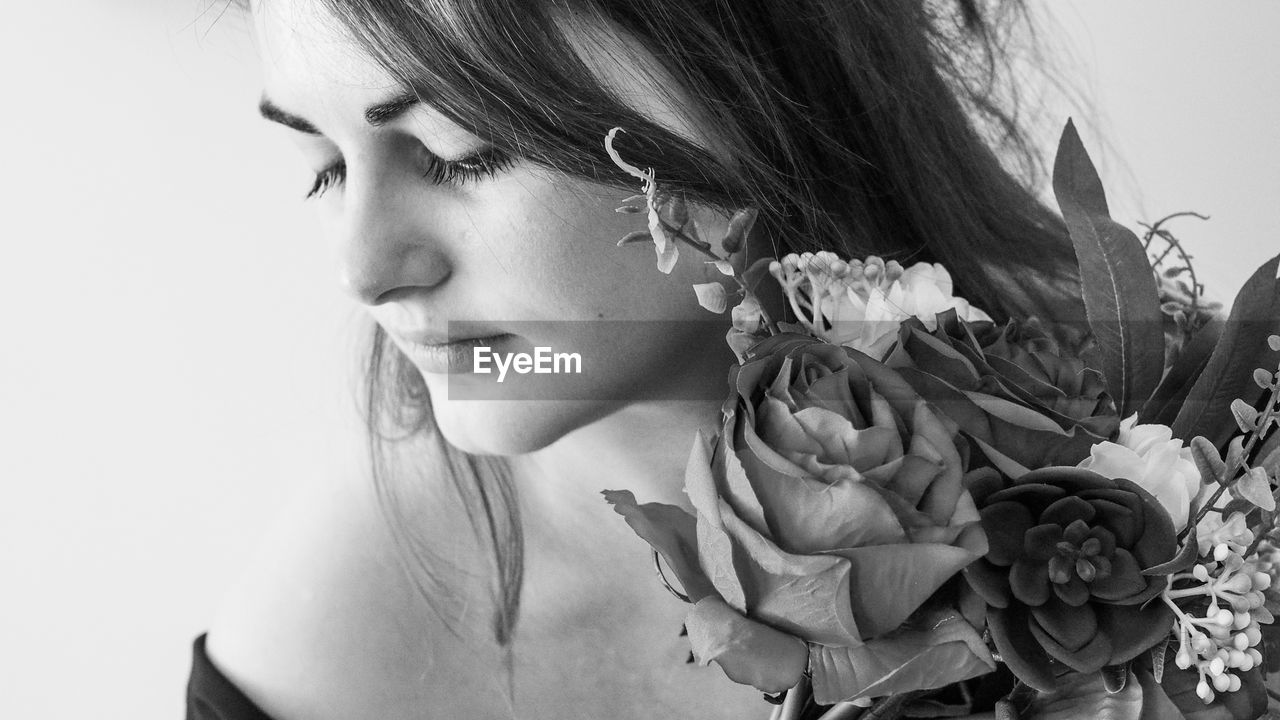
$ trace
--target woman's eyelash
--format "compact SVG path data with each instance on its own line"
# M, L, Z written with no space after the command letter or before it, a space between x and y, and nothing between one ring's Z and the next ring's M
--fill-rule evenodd
M428 152L427 157L427 169L424 175L428 177L436 184L448 184L463 185L471 181L477 181L491 177L513 165L515 159L495 147L490 147L455 161L446 161Z
M345 178L346 170L345 161L339 160L322 169L316 176L310 191L305 195L304 200L320 196L333 186L341 183Z
M515 164L515 158L495 148L488 148L464 158L452 161L446 161L431 153L426 153L426 170L423 175L437 185L446 184L461 186L470 182L492 177ZM304 199L318 198L330 189L345 181L346 169L345 160L338 160L317 173L314 183Z

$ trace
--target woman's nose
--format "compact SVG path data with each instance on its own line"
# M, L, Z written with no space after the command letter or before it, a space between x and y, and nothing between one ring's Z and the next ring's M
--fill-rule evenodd
M440 214L429 207L428 199L405 179L399 181L394 173L371 171L358 176L349 172L345 185L338 241L339 283L359 302L372 306L389 301L397 289L432 288L445 281L451 269L439 240L443 232Z

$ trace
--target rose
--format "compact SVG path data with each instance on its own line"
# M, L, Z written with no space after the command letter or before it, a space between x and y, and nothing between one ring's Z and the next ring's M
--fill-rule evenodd
M721 432L713 445L697 439L686 472L686 490L696 516L669 505L640 504L626 491L605 494L642 538L665 557L694 606L686 624L696 658L704 664L714 659L732 679L773 693L793 686L808 666L816 700L823 704L937 687L994 670L994 662L973 625L934 594L962 568L987 551L977 512L961 481L964 469L955 434L896 373L862 353L792 333L764 339L729 376L733 392L725 405Z
M1172 560L1177 550L1173 523L1159 502L1145 490L1127 479L1110 479L1089 470L1071 467L1051 467L1029 472L1013 482L988 467L971 472L966 481L980 510L991 548L985 557L964 569L965 578L990 606L987 618L993 641L1010 670L1027 684L1044 691L1053 691L1055 674L1051 658L1083 674L1132 659L1170 633L1172 615L1161 602L1149 602L1167 586L1167 575L1144 576L1142 570Z
M1171 517L1175 531L1180 531L1187 525L1192 504L1209 487L1202 487L1201 474L1193 459L1191 450L1182 441L1173 439L1170 427L1157 424L1136 424L1136 413L1122 422L1115 442L1105 441L1092 446L1089 457L1077 465L1110 478L1124 477L1138 484L1157 498Z
M1002 328L986 322L969 323L950 311L938 315L936 329L931 331L917 319L906 320L899 329L898 342L884 362L898 371L913 388L950 417L996 466L1012 476L1039 467L1076 464L1088 456L1094 444L1115 438L1120 420L1100 375L1079 360L1060 354L1055 342L1034 326L1011 321Z

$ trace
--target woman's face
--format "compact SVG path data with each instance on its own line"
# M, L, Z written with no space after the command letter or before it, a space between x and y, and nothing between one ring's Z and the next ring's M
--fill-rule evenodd
M522 453L541 448L568 432L640 399L679 395L682 386L721 389L731 356L723 340L729 320L699 308L691 284L725 279L705 259L687 251L669 276L657 271L652 244L616 247L617 239L645 226L644 216L614 213L621 200L639 189L604 187L537 167L521 159L490 158L487 166L497 171L468 178L457 170L484 168L486 144L420 102L405 99L407 90L365 55L335 21L310 0L271 0L255 3L254 15L265 75L264 115L293 127L293 134L318 178L313 197L336 258L340 283L382 326L421 371L431 394L437 423L448 440L468 451L498 454ZM581 373L520 373L513 357L501 384L496 382L504 354L548 347L553 359L541 367L556 368L554 353L579 353ZM696 137L671 109L640 87L626 87L637 108L690 137ZM470 372L476 345L486 345L490 374ZM463 162L442 173L435 158ZM557 368L570 372L574 362L567 357ZM605 158L602 136L597 151Z

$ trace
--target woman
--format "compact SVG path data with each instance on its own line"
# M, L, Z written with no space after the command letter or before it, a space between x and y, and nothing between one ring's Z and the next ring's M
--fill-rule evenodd
M719 278L712 265L682 260L669 276L654 272L652 255L614 242L643 223L612 211L636 184L608 159L601 142L610 127L625 127L616 144L623 156L686 192L709 227L745 205L761 210L744 250L732 258L741 269L755 256L816 249L944 262L957 280L957 293L996 316L1036 313L1052 322L1078 318L1072 250L1059 219L1000 163L1023 156L1015 122L999 105L1003 33L1021 18L1014 4L830 0L675 3L400 0L259 0L249 3L265 69L264 117L289 127L318 174L310 192L331 231L343 284L376 322L367 390L374 479L355 477L300 499L196 648L188 717L300 719L375 717L754 717L768 714L757 691L727 682L718 668L684 664L689 645L679 632L684 610L653 577L650 555L598 495L603 488L626 488L647 499L688 507L680 489L689 438L714 420L731 354L724 342L727 313L710 326L689 285ZM503 353L535 346L575 352L592 361L571 386L519 375L506 387L458 368L479 347Z

